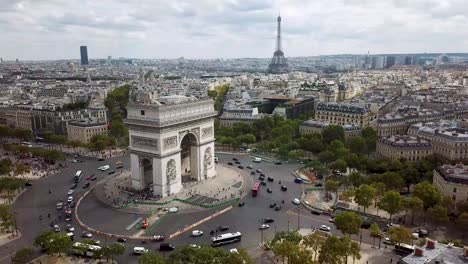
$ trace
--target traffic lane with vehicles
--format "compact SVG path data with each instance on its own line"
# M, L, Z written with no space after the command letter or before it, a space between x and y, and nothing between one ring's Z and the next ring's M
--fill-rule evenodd
M56 210L56 204L61 200L66 203L67 193L74 182L73 177L77 170L82 170L84 177L89 174L94 173L98 178L103 177L107 173L100 173L95 169L107 162L111 164L118 160L124 161L126 157L116 157L101 161L83 157L84 162L80 163L75 163L67 162L68 167L62 171L53 175L48 176L32 182L32 184L16 201L13 206L13 210L15 213L18 228L22 236L20 238L0 247L0 255L4 256L9 254L10 250L15 250L25 246L31 246L35 237L38 235L41 230L49 228L49 224L52 220L56 219L62 229L69 223L64 221L63 210ZM85 192L82 187L86 181L82 178L75 190L73 196L75 200ZM75 234L75 239L82 232L76 226L73 220L70 222L76 227ZM58 219L58 213L62 214L61 219ZM67 160L74 158L71 156L67 156ZM38 220L41 214L43 220ZM46 216L50 213L50 219ZM1 264L5 260L0 260ZM51 192L49 195L49 188Z

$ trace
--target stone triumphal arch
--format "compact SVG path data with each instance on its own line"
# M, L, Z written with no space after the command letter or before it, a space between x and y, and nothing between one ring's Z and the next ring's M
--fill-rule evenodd
M189 181L197 181L214 177L216 173L214 163L214 117L216 113L212 99L197 99L193 97L175 96L154 97L150 94L131 92L127 109L128 113L125 122L128 126L130 143L129 149L130 153L132 186L137 189L152 188L155 195L165 196L177 193L182 189L182 183Z

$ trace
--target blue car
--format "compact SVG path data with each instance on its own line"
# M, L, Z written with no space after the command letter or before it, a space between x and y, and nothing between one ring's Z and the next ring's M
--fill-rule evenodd
M293 181L295 181L295 183L302 183L305 181L301 178L297 178Z

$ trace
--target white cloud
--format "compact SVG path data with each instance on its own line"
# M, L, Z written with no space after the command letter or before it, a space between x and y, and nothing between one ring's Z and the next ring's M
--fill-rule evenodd
M79 45L87 45L91 58L102 58L108 55L145 58L174 58L182 56L189 58L242 57L270 57L274 47L277 13L282 12L283 46L286 56L305 56L321 54L352 53L365 53L369 50L373 53L424 52L465 52L468 41L468 31L464 29L468 23L468 0L313 0L179 0L175 1L151 0L128 1L122 0L0 0L0 42L1 58L36 59L79 58Z

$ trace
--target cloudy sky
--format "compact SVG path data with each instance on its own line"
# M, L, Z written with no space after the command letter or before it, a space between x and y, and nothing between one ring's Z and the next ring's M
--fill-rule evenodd
M79 45L87 45L90 58L119 57L154 58L177 58L182 56L189 58L271 57L275 45L276 17L281 11L283 35L283 49L287 56L302 56L350 53L404 53L437 52L468 52L468 0L21 0L0 0L0 57L7 59L64 59L79 58Z

